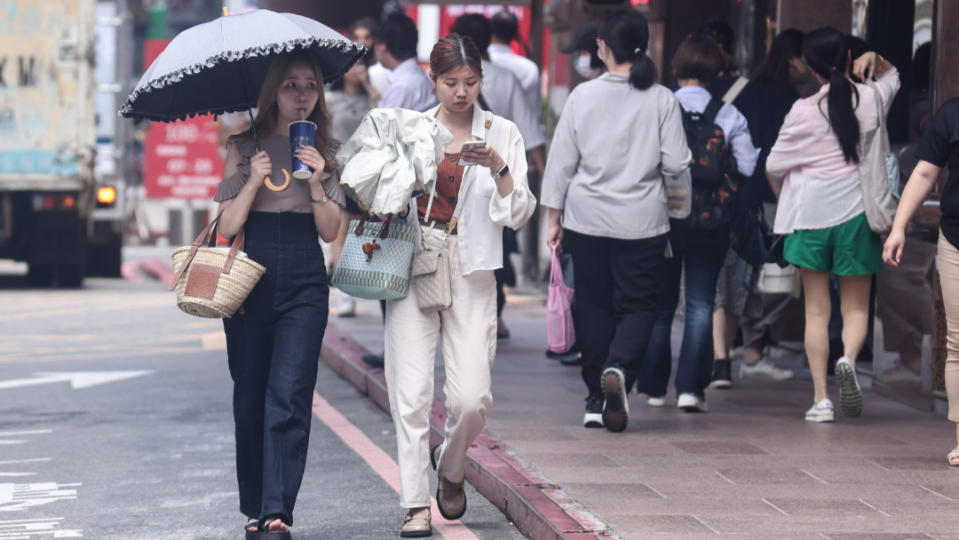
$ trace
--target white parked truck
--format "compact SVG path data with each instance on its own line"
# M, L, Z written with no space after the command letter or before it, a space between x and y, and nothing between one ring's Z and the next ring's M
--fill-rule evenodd
M109 87L109 81L98 83L95 67L99 48L97 43L98 15L113 14L114 18L104 23L107 28L123 28L117 21L123 10L116 9L123 0L106 2L93 0L37 0L0 3L0 258L27 262L29 285L79 287L89 267L98 269L98 274L119 275L121 234L106 234L107 230L122 234L122 215L108 216L109 227L96 224L95 213L121 206L123 167L112 167L104 161L120 156L123 149L115 145L115 135L98 131L97 118L115 120L115 99L106 112L104 101L96 96L101 88L116 93L121 88ZM114 11L106 10L97 4L112 4ZM112 81L124 88L128 81ZM105 186L98 183L98 174L104 181Z

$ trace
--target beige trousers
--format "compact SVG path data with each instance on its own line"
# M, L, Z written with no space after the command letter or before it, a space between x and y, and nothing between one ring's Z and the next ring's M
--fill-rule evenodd
M443 446L438 466L443 477L453 482L463 482L466 451L485 425L487 412L492 408L491 371L495 354L497 321L495 279L492 271L476 271L468 276L461 276L456 235L447 246L452 273L452 307L441 312L425 314L418 309L415 283L411 283L409 295L401 300L388 302L385 326L385 372L392 415L396 430L401 489L401 507L413 508L430 506L429 479L430 468L429 447L429 418L434 397L434 378L437 340L440 339L446 379L444 387L447 413ZM431 240L435 242L446 234L434 232Z
M940 279L946 315L947 333L947 356L945 366L945 381L948 403L948 419L954 422L959 422L959 250L946 239L944 234L940 233L938 247L939 269Z

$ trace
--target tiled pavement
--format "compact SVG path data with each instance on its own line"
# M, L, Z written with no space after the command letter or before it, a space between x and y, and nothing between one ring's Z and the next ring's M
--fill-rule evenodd
M944 538L959 538L959 469L950 469L943 458L953 444L954 427L944 419L868 393L863 416L854 420L838 416L836 424L812 424L802 421L803 411L811 405L811 383L805 370L798 380L785 383L738 382L732 391L708 391L709 414L688 414L674 408L675 396L670 395L666 409L650 408L634 393L629 428L622 434L581 427L584 388L577 368L564 367L545 357L544 305L541 300L509 304L506 317L514 337L500 342L493 377L494 408L489 415L488 430L526 462L605 522L613 534L626 538L700 538L721 535L739 538ZM331 318L332 324L369 349L378 352L382 349L382 328L376 303L361 303L359 316L349 319ZM437 364L438 381L442 381L442 366Z

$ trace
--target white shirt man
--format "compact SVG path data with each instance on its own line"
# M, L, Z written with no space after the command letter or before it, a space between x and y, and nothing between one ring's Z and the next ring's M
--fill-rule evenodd
M505 117L515 123L524 140L524 147L528 150L545 144L545 134L541 123L538 118L530 108L521 84L509 70L486 60L482 60L483 79L481 93L492 113Z
M529 59L514 53L509 45L494 42L487 48L491 61L496 65L506 68L516 77L520 84L524 95L527 99L530 107L537 119L539 119L542 106L541 102L540 71L536 63Z
M370 82L374 89L378 92L380 96L384 96L389 86L389 78L391 71L385 67L379 61L373 65L369 66L367 70Z
M380 108L391 108L396 107L410 109L422 112L432 107L437 103L431 82L415 58L408 58L397 65L388 76L389 85L379 104Z

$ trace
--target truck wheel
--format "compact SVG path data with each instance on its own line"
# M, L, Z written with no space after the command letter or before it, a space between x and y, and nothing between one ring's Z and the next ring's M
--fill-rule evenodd
M103 258L100 264L101 276L112 278L117 278L121 277L122 256L122 237L118 236L105 246L101 253Z
M82 285L84 277L84 269L83 265L75 264L64 264L59 267L57 272L58 282L61 287L68 288L80 288Z
M46 288L52 285L54 274L54 268L51 264L28 263L27 285L31 287Z

